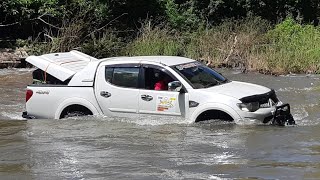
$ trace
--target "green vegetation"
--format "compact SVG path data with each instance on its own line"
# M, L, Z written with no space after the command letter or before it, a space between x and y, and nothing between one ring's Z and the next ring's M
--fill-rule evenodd
M271 45L267 47L265 52L267 57L267 61L269 65L269 68L281 72L301 72L320 73L320 28L309 25L301 25L295 22L293 19L289 18L268 32L267 36Z
M212 66L240 67L244 70L255 70L264 73L320 73L320 29L318 25L320 17L320 6L318 0L303 0L257 1L235 0L231 1L221 0L217 1L207 0L89 0L5 0L0 2L0 47L25 47L30 54L38 54L78 49L99 58L106 57L127 55L131 56L138 55L163 55L184 56L200 60Z

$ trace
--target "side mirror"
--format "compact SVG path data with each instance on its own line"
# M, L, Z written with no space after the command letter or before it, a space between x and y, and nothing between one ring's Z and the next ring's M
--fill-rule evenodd
M173 81L169 83L168 84L168 89L169 91L173 91L180 92L182 88L182 85L180 81Z

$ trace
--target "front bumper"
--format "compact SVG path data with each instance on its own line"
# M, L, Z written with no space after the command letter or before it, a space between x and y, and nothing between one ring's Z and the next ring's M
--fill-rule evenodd
M28 115L27 111L26 111L22 113L22 117L26 119L35 119L35 117L30 115Z
M262 122L265 124L269 124L281 126L288 125L295 125L295 121L294 121L293 117L290 112L290 105L288 104L280 104L282 105L275 106L271 108L261 108L255 112L245 112L241 111L239 112L240 116L244 117L244 120L248 119L249 120L257 120Z

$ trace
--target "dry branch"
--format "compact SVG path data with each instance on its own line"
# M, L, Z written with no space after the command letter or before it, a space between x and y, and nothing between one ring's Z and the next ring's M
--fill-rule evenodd
M232 56L235 50L237 42L238 42L237 38L237 34L234 38L234 42L229 53L227 57L224 61L224 63L228 64L229 61L231 56Z
M119 16L115 18L109 22L105 25L100 28L95 30L89 34L84 37L86 37L90 36L90 35L100 31L106 27L110 24L123 16L128 14L129 13L124 13Z
M59 29L61 29L61 28L51 24L42 19L43 15L44 16L49 14L45 13L35 18L30 19L18 22L16 22L8 24L0 24L0 27L5 27L12 26L17 24L21 24L23 22L30 21L39 20L45 24L52 27Z

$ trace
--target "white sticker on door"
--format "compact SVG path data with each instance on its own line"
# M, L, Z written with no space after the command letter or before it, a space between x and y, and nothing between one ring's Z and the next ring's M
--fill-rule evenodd
M157 104L156 102L157 108L156 106L157 110L157 111L168 112L173 112L175 111L175 107L176 99L175 97L159 96L157 96Z

